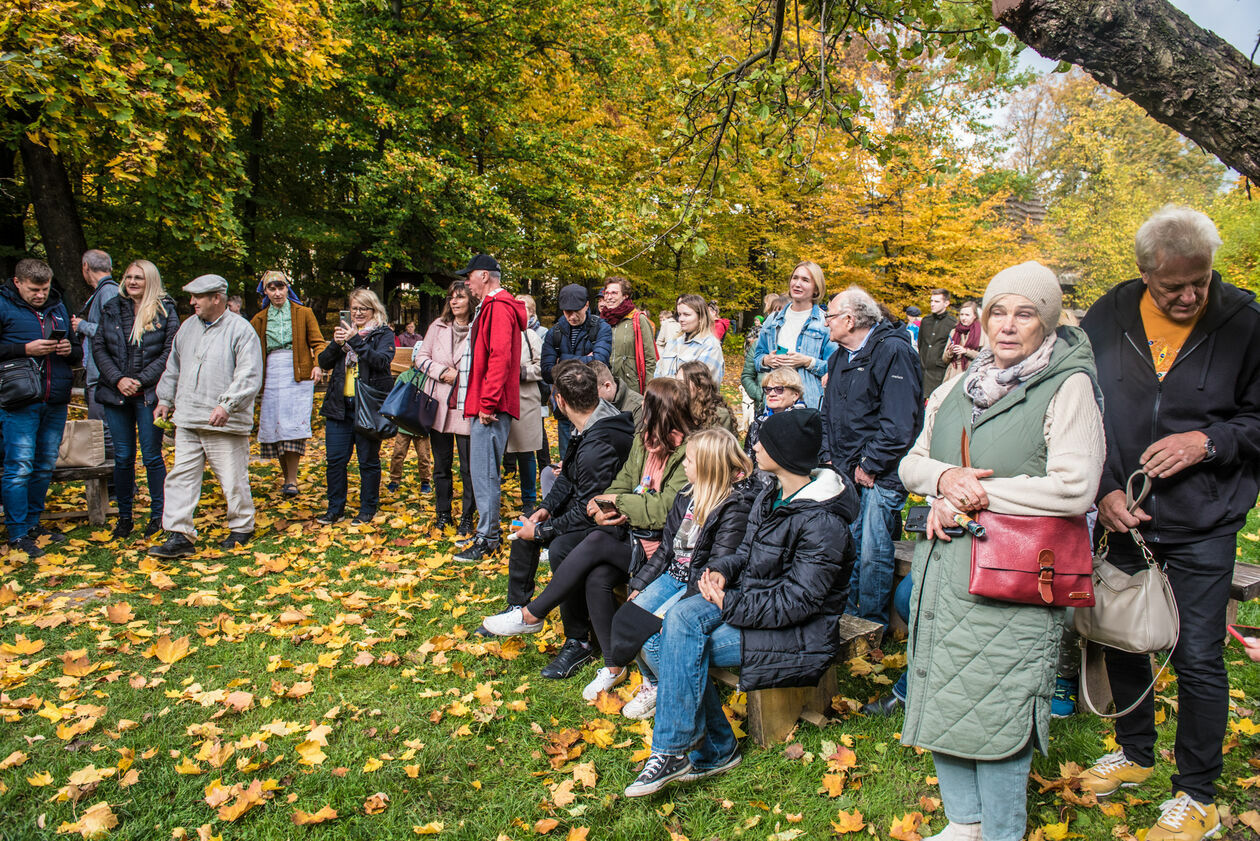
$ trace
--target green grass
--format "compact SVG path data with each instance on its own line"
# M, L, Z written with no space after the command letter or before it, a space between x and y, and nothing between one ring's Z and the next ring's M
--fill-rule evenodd
M29 758L0 773L0 839L46 839L93 804L105 800L120 821L110 839L196 838L201 825L224 839L380 839L416 837L411 827L438 821L446 839L532 838L536 821L552 817L560 823L547 837L565 838L571 828L589 828L591 838L760 838L795 829L805 838L828 838L838 809L859 809L883 839L894 820L935 794L930 758L898 744L899 719L874 721L848 715L821 729L803 724L794 737L807 754L799 759L745 742L745 763L721 778L633 801L622 797L647 731L640 725L582 703L579 691L592 672L564 682L545 681L538 673L559 641L551 625L512 660L468 636L483 614L498 609L505 591L504 562L468 567L437 559L451 549L446 539L430 535L431 500L419 498L409 463L409 482L371 529L319 528L310 519L322 509L322 472L305 473L299 502L282 501L272 465L255 466L254 487L259 509L270 523L245 553L222 557L217 549L160 568L175 586L159 590L141 541L113 546L95 528L77 527L69 550L34 562L0 559L0 643L12 644L20 633L45 645L38 653L0 657L1 708L34 696L47 711L81 705L105 708L93 727L76 738L59 738L56 723L30 709L12 710L0 728L0 760L19 750ZM1065 803L1052 793L1030 796L1030 826L1067 821L1084 838L1109 839L1119 823L1136 830L1154 821L1172 763L1167 760L1120 819ZM1052 723L1052 753L1034 761L1039 774L1057 778L1060 762L1086 763L1103 752L1110 725L1088 715ZM274 779L274 796L234 822L222 821L204 801L207 785L218 778L224 786ZM1260 808L1260 788L1242 788L1236 780L1260 773L1244 763L1260 751L1260 736L1248 735L1227 753L1221 801L1235 812ZM579 741L581 756L553 770L545 752L553 734L600 720L615 726L609 747ZM59 790L83 767L118 767L122 751L132 751L139 782L123 788L120 770L75 802L55 802ZM818 794L826 768L821 746L850 735L858 759L839 798ZM1260 667L1243 663L1233 645L1228 650L1236 707L1231 723L1251 712L1260 697ZM202 748L201 731L238 747L220 769L200 760L200 775L180 775L175 768ZM565 807L553 806L551 786L573 777L576 764L593 762L599 781ZM195 651L167 667L143 655L153 638L189 636ZM301 765L296 748L313 726L331 725L322 765ZM884 692L883 675L845 676L840 694L863 702ZM203 499L201 546L221 539L222 499L216 492ZM254 707L238 713L211 699L205 707L192 694L217 690L253 692ZM62 655L79 648L100 668L79 678L63 676ZM340 814L336 820L305 828L291 824L294 809L313 813L328 804ZM45 596L91 587L107 589L106 598L74 606ZM293 723L292 736L267 735L264 749L243 740L275 721ZM1160 747L1171 750L1175 684L1160 696L1170 721L1161 727ZM136 615L127 625L110 622L103 609L126 601ZM384 813L365 815L364 801L379 791L391 798ZM310 680L314 689L300 699L282 697L299 680ZM1242 620L1260 624L1260 605L1246 605ZM60 488L61 504L74 504L80 491ZM27 781L45 771L53 784L37 788ZM487 684L495 695L485 708L476 693ZM945 823L940 810L928 815L932 832ZM363 650L374 655L373 665L352 664ZM372 758L383 758L379 771L363 772ZM1256 544L1243 539L1241 549L1254 559ZM304 465L320 466L322 453L313 451ZM1251 837L1239 826L1230 838ZM1258 531L1255 511L1246 531ZM138 723L120 732L123 719Z

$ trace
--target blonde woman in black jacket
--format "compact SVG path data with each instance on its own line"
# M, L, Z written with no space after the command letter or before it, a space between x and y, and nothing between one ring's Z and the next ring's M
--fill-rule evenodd
M155 389L165 369L174 338L180 324L174 301L165 293L157 267L146 259L131 262L123 276L119 295L104 303L99 327L92 340L93 358L100 373L94 397L102 405L114 446L114 485L119 514L113 532L113 538L124 538L132 532L136 445L138 439L150 495L150 518L143 534L149 538L161 529L166 471L162 450L163 430L154 425Z

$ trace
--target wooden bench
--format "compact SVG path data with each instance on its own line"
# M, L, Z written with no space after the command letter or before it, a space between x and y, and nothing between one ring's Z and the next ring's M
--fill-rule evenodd
M1227 623L1236 622L1238 605L1242 602L1260 599L1260 565L1241 562L1236 562L1230 589L1230 600L1227 607L1226 618ZM1088 685L1091 699L1098 710L1106 711L1113 700L1101 646L1091 642L1087 644L1089 648L1087 658L1088 669L1080 679ZM1153 661L1152 668L1156 668L1163 659ZM1078 708L1087 711L1082 702Z
M824 724L834 696L838 693L837 664L862 655L879 646L882 636L882 628L879 624L846 614L840 618L837 630L840 646L836 662L827 671L816 687L782 688L755 690L747 693L746 722L747 732L760 746L765 747L784 741L800 719L820 726ZM734 689L738 684L738 674L727 670L714 668L709 673L721 683Z
M94 467L55 468L52 477L52 482L85 482L86 512L89 522L93 525L101 525L105 523L110 512L108 490L108 480L112 477L113 469L112 462ZM62 511L44 514L46 519L69 519L83 516L84 511Z

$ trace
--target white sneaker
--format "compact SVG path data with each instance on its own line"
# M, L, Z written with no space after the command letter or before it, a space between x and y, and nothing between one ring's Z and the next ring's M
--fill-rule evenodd
M496 636L512 636L537 632L543 628L543 622L527 623L523 620L523 608L515 607L505 612L485 617L482 624L485 629Z
M657 686L646 681L640 685L636 694L622 709L622 715L628 718L636 720L643 720L653 717L656 705L657 693Z
M923 839L923 841L981 841L981 823L961 824L950 822L942 831L936 835Z
M582 695L584 699L589 702L595 701L601 691L609 691L628 678L629 670L623 667L619 673L614 675L607 666L600 668L595 677L583 690Z

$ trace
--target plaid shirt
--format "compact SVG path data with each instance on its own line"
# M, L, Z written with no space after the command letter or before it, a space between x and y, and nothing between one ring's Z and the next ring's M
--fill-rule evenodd
M721 345L715 336L709 335L688 339L685 334L681 334L672 341L656 367L655 377L674 377L685 362L700 361L709 368L717 384L721 386L724 374L724 357Z

